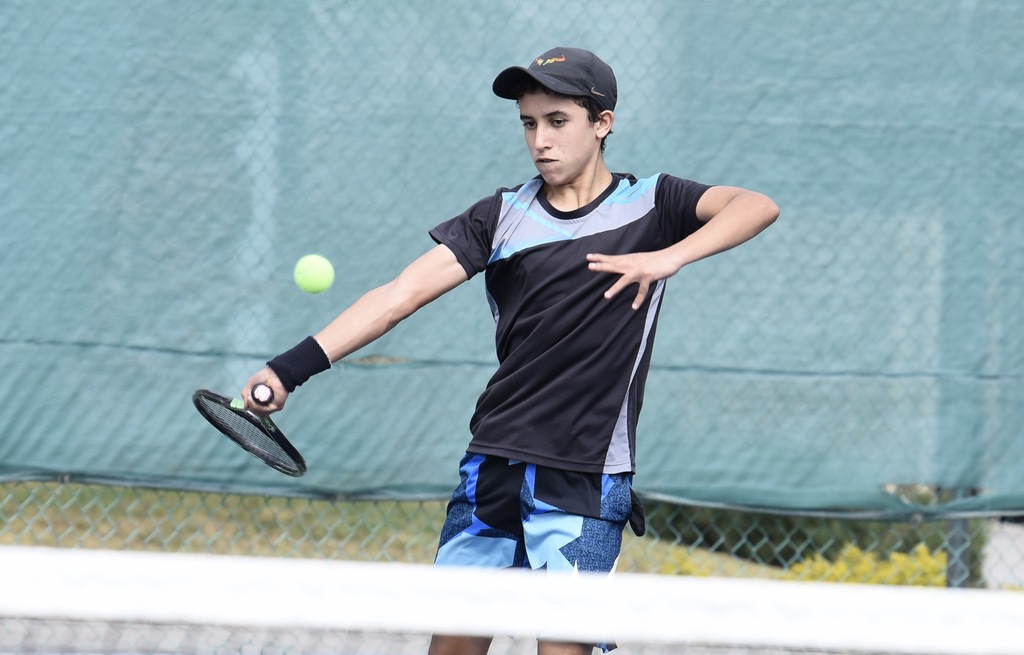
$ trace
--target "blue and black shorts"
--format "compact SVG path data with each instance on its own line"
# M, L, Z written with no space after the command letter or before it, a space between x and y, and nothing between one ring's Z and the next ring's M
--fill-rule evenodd
M520 568L607 573L614 570L620 551L623 530L633 508L630 473L612 474L574 472L534 465L498 457L468 453L460 464L461 480L450 501L435 561L438 565L479 566L494 568Z

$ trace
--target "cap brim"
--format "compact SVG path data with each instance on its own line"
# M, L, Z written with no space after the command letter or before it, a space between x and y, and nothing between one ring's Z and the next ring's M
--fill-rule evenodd
M505 69L495 79L492 85L493 92L499 97L514 100L518 100L520 92L525 82L532 79L549 90L566 95L573 96L587 95L586 93L568 84L564 81L555 77L517 66Z

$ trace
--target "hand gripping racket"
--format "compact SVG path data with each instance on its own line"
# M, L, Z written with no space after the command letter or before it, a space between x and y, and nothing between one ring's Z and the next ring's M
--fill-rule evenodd
M298 477L306 473L306 465L302 456L269 417L261 417L245 409L241 399L232 399L208 390L200 389L193 394L193 402L198 410L212 425L246 451L272 468L289 476ZM273 391L266 384L257 384L251 391L252 400L263 406L273 400Z

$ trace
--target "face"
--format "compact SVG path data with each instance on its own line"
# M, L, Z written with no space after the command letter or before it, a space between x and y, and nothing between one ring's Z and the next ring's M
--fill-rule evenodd
M536 167L547 184L557 186L572 184L588 167L592 167L599 157L601 139L608 133L610 112L606 112L598 123L590 123L585 109L569 98L538 92L524 94L519 100L520 113L527 145Z

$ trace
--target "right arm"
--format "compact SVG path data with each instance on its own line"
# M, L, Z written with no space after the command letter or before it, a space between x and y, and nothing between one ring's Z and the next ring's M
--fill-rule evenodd
M393 280L366 293L314 336L332 364L379 338L419 309L467 280L468 275L448 246L438 245L415 260ZM272 369L266 367L250 378L243 390L242 397L249 408L261 414L281 410L289 394ZM274 399L270 405L259 406L252 402L249 395L252 387L261 382L269 385L274 393Z
M414 261L392 281L366 293L322 330L314 336L332 363L338 361L382 336L419 309L467 280L467 274L450 249L443 245L438 245Z

